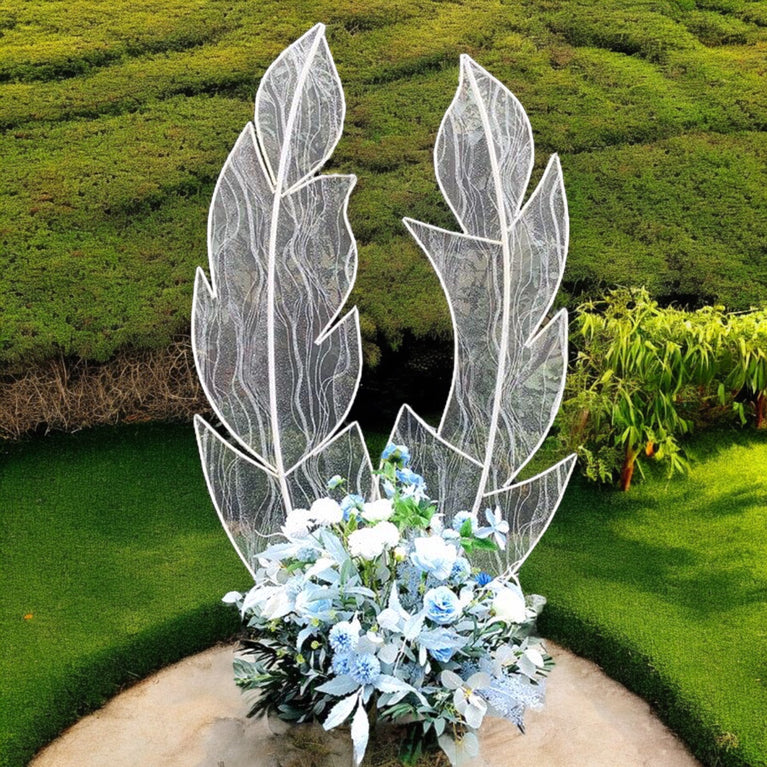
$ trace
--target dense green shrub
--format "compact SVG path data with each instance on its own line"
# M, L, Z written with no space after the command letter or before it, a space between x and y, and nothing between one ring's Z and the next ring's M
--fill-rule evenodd
M162 2L33 2L0 5L0 151L0 262L4 275L0 291L0 364L6 369L60 355L103 360L120 348L162 345L187 328L194 266L205 262L205 213L216 176L237 133L252 114L252 100L260 75L281 49L317 21L324 21L349 101L346 129L331 168L360 175L349 212L360 244L359 284L354 296L363 314L369 363L405 338L449 335L448 313L438 282L399 222L403 214L455 228L434 181L431 152L439 123L456 87L459 53L468 52L519 95L530 114L538 146L536 179L549 153L560 151L571 205L571 252L565 287L571 302L584 292L594 297L615 284L646 285L654 296L696 306L717 301L744 310L767 296L767 220L767 94L764 65L767 17L763 2L679 2L536 0L521 6L497 0L450 3L430 0L316 0L300 4L162 0Z
M559 434L561 441L581 455L585 472L591 479L607 481L620 471L622 489L628 490L636 463L641 455L667 461L670 473L686 467L678 439L695 427L719 420L728 413L743 425L752 414L757 428L764 425L767 414L767 309L741 314L728 314L719 306L690 311L661 307L643 290L632 292L624 289L612 292L605 301L579 306L573 338L578 353L568 381Z

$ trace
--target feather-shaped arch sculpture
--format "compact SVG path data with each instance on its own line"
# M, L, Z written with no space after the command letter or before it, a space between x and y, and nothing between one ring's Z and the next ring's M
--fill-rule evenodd
M225 529L250 572L263 535L276 531L287 512L325 494L327 478L337 473L349 478L351 491L370 494L371 464L358 424L341 428L355 396L361 374L361 341L357 308L337 319L353 285L357 267L356 245L347 217L347 200L357 179L350 175L316 175L331 154L341 135L345 111L342 87L325 38L324 25L318 24L285 50L264 73L256 96L254 121L246 125L219 175L210 209L208 231L210 283L198 268L193 302L192 335L195 362L205 394L229 435L240 445L236 448L199 416L195 420L198 444L209 491Z
M214 192L208 227L210 280L198 269L194 293L192 334L195 362L205 392L230 441L199 416L194 421L208 489L227 533L251 573L264 536L278 529L287 512L325 494L327 478L337 474L349 479L348 490L372 499L376 493L371 464L358 423L343 426L359 384L361 365L360 329L356 308L338 319L355 279L358 255L345 210L356 177L347 175L316 175L339 141L345 110L342 88L320 23L285 50L265 72L256 96L254 121L245 127L223 168ZM449 303L455 331L455 364L450 394L439 427L432 428L405 405L400 412L390 440L410 446L413 461L448 519L461 510L501 509L510 526L506 571L513 576L545 530L562 497L576 458L572 455L531 479L514 484L514 479L540 446L560 405L566 368L567 316L562 310L541 328L562 278L568 241L567 209L560 164L553 156L535 192L522 204L533 166L532 129L523 108L507 88L464 55L458 91L440 127L434 154L439 185L462 230L456 233L411 220L405 222L437 271Z

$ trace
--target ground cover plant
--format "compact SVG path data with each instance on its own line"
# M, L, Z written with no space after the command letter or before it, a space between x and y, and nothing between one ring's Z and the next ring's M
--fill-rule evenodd
M115 692L119 686L232 633L237 622L217 601L236 582L248 587L248 573L236 558L205 494L191 427L140 425L54 436L5 448L0 485L4 514L2 546L4 588L0 594L0 624L5 644L0 666L4 682L0 707L0 766L19 767L59 729ZM627 496L575 481L544 539L521 571L522 587L548 595L549 603L542 617L543 633L593 657L613 674L645 696L708 764L760 767L767 762L765 668L765 562L767 555L764 513L767 434L716 432L697 438L690 448L696 457L691 475L669 485L660 472ZM369 442L371 453L379 454L387 438L382 433Z
M240 127L251 115L256 81L277 52L317 21L324 20L349 101L346 129L332 168L360 176L349 214L360 245L360 276L353 300L361 309L369 363L408 336L446 337L450 324L436 277L399 222L403 214L449 227L451 217L441 200L430 168L435 129L451 98L460 52L468 53L510 87L528 107L539 149L539 175L549 152L560 151L570 199L572 234L566 287L572 296L619 283L646 284L654 296L699 304L715 300L743 310L767 295L765 240L767 91L763 64L767 42L767 5L763 2L610 0L597 6L577 0L447 3L432 0L316 1L291 6L271 0L257 4L208 0L97 4L93 2L19 4L0 2L0 151L0 237L4 278L0 293L0 364L6 372L58 355L106 360L119 349L163 346L187 328L194 265L204 261L206 211L215 178Z

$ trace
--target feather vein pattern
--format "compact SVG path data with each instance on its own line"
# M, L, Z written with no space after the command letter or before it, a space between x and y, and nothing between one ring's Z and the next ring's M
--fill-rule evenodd
M208 222L209 279L198 268L193 302L192 333L195 361L204 392L229 436L239 444L236 448L199 417L196 421L198 443L209 490L225 527L247 567L252 568L251 556L258 548L253 536L275 532L288 511L326 493L325 482L334 472L350 478L350 492L369 493L371 464L357 424L340 431L356 393L361 375L361 338L356 307L339 318L357 275L357 247L347 217L348 200L357 178L351 175L317 175L340 139L345 113L343 90L320 23L281 53L263 76L256 96L254 121L246 125L224 165L214 191Z
M422 472L448 518L460 510L479 512L499 505L511 527L506 566L515 573L548 525L560 501L575 462L574 455L524 483L511 484L543 442L562 400L567 362L567 314L563 309L545 323L563 274L568 242L567 206L560 162L552 156L537 187L523 204L535 157L532 130L524 108L507 88L467 56L462 56L459 88L441 124L435 147L435 168L439 186L462 231L452 232L406 218L405 224L435 268L447 298L454 326L455 354L453 378L445 410L437 429L430 427L407 406L401 410L391 438L412 446L415 466Z

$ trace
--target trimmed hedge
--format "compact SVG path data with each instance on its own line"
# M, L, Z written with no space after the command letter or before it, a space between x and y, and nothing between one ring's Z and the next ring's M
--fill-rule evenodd
M619 284L647 285L655 297L698 305L715 300L741 310L767 298L765 129L767 113L764 61L767 21L764 4L737 0L716 4L565 0L514 5L497 0L448 3L431 0L316 0L293 7L273 0L257 4L235 0L225 5L209 0L98 4L81 0L73 3L32 2L0 12L0 151L0 261L5 275L0 291L0 366L12 370L59 354L103 361L119 349L163 346L188 325L194 267L205 262L206 211L215 178L241 126L250 118L257 80L279 51L318 20L324 20L348 98L347 128L329 169L359 174L349 213L360 244L360 275L354 298L362 310L368 363L409 336L445 337L450 330L440 285L399 221L404 214L454 228L434 181L431 154L437 129L456 87L458 55L466 51L513 89L530 113L538 146L536 178L551 151L561 152L571 205L572 243L565 288L571 298Z

